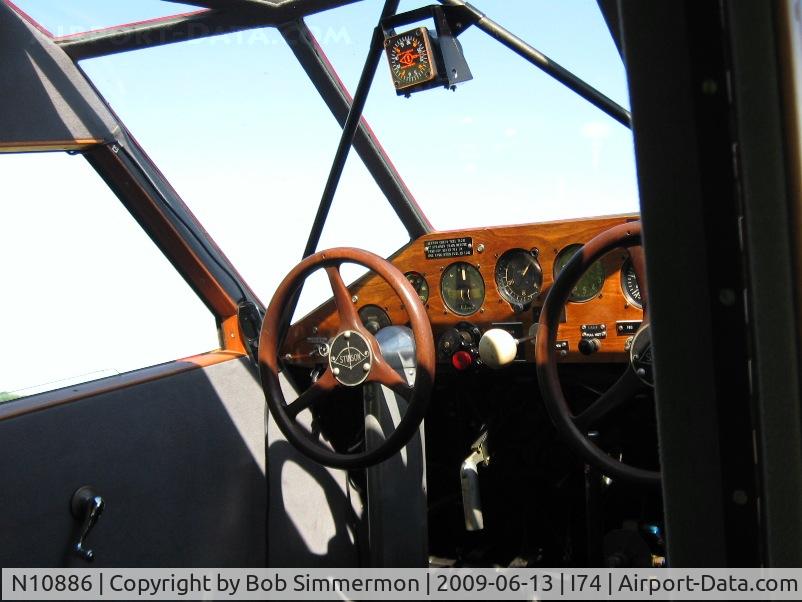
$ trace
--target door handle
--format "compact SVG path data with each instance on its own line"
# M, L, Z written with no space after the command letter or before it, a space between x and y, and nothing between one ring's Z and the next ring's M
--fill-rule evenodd
M70 507L73 517L82 522L77 541L71 548L72 553L87 562L92 562L95 557L94 550L87 548L87 537L102 513L105 505L104 499L98 495L93 487L86 485L75 491L71 499Z

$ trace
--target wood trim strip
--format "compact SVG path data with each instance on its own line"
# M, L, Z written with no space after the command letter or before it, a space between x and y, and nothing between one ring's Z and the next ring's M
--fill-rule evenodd
M88 139L62 140L48 141L0 141L0 153L41 152L66 151L85 150L93 146L104 144L105 140L90 138Z
M186 372L245 357L245 353L223 350L217 350L206 353L93 381L83 383L6 402L0 405L0 422L54 407L83 400L95 396L139 385Z

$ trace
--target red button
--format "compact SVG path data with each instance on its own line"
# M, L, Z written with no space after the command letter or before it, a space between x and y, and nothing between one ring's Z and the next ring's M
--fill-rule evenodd
M452 365L458 370L465 370L469 368L473 363L473 357L468 351L460 350L453 354L451 358Z

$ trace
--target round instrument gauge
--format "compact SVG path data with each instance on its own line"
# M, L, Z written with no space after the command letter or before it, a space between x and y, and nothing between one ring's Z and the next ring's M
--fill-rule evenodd
M443 300L447 308L457 315L469 315L478 311L484 302L485 292L484 280L476 267L466 262L455 262L448 266L442 274L440 287Z
M359 317L363 324L371 334L376 334L380 329L391 325L392 323L387 313L381 308L375 305L365 305L358 312Z
M573 302L585 302L590 300L595 297L600 293L604 283L604 270L600 262L596 260L587 270L580 279L572 291L569 300ZM571 244L562 249L555 259L554 266L554 278L556 279L559 274L572 257L584 246L580 244Z
M426 280L422 274L413 271L405 273L406 278L410 282L424 304L428 301L429 295L429 287Z
M630 304L640 309L643 309L642 300L636 273L633 265L631 259L627 258L621 268L621 285L622 291L625 297Z
M524 307L533 301L541 289L542 281L542 269L535 256L523 249L513 249L504 253L497 262L495 272L495 279L499 292L503 298L514 306Z

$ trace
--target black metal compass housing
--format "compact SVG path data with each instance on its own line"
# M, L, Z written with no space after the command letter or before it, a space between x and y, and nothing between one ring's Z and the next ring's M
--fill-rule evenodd
M476 20L460 6L430 6L386 18L381 21L386 55L390 66L391 76L398 95L406 95L439 86L450 88L473 78L456 37ZM396 35L394 28L422 21L429 19L434 19L435 31L420 26Z

